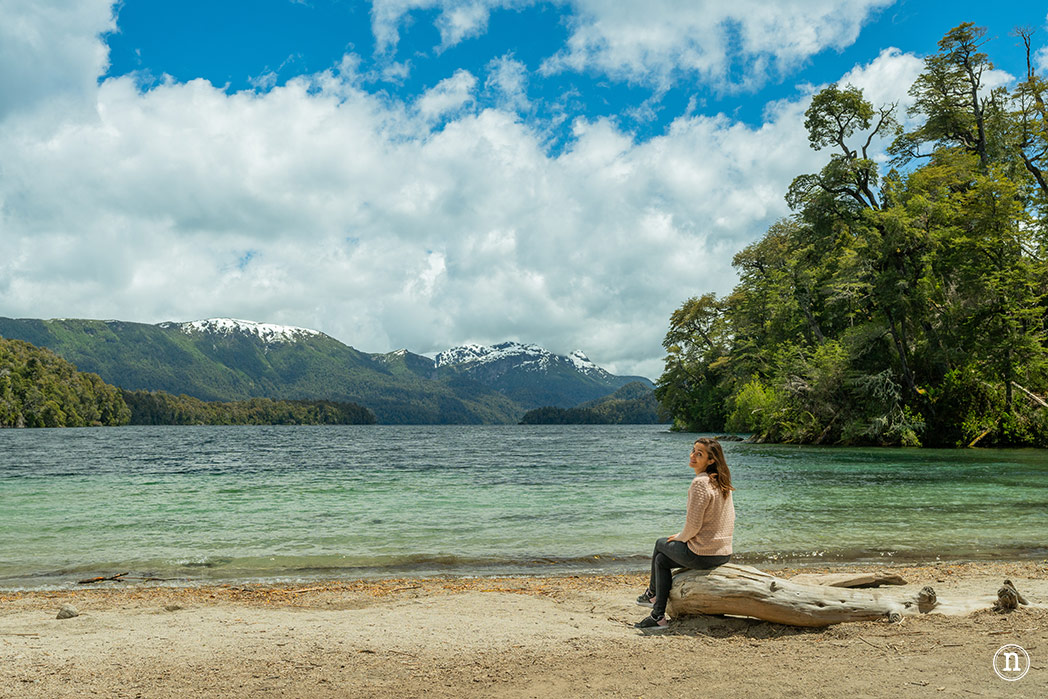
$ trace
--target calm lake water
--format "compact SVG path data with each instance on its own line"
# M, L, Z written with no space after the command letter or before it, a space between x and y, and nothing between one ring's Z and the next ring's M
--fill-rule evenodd
M544 573L645 569L654 539L679 531L691 476L686 459L695 435L669 433L664 426L305 426L296 427L140 427L0 431L0 588L64 586L80 578L124 572L196 582L447 574ZM1042 451L851 449L724 443L736 490L735 557L746 562L908 560L1045 557L1048 553L1048 454Z

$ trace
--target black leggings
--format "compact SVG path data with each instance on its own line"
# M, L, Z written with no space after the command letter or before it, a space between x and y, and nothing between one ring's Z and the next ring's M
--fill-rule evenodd
M682 567L692 569L710 569L728 562L732 556L728 555L707 556L694 554L684 542L659 538L656 543L652 557L651 574L648 591L656 593L652 616L656 619L664 615L672 583L672 569Z

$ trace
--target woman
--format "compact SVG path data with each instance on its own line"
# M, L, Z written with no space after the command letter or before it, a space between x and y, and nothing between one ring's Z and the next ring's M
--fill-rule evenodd
M672 582L672 568L709 569L729 562L732 551L732 539L735 515L732 496L733 487L721 445L715 438L698 438L694 443L688 464L696 473L688 492L685 524L682 530L675 535L657 540L652 558L651 575L648 588L636 601L639 605L652 607L652 614L634 626L641 629L663 630L668 627L665 611Z

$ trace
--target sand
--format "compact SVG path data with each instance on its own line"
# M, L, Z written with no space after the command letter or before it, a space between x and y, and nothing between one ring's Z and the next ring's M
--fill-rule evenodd
M932 584L948 614L931 613L892 624L886 621L851 623L820 629L804 629L739 618L705 616L676 620L669 631L656 635L631 628L648 611L632 603L647 581L642 574L515 578L333 581L292 586L161 587L145 584L107 583L107 588L52 592L0 592L0 697L120 697L482 697L608 696L613 697L945 697L1046 697L1048 688L1048 560L997 563L942 563L888 568L908 579L900 596ZM1024 647L1032 659L1027 676L1006 683L992 669L993 652L1008 642ZM1003 615L989 610L1001 581L1009 577L1032 605ZM886 566L830 566L803 570L763 567L785 578L795 573L882 569ZM63 604L75 605L80 616L58 621L56 614Z

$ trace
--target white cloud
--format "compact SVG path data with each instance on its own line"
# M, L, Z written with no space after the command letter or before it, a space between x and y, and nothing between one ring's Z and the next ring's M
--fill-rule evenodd
M1034 54L1033 61L1038 74L1043 76L1048 70L1048 46L1038 49Z
M882 50L878 57L870 63L863 66L856 66L838 80L839 85L852 85L863 90L864 97L876 108L896 102L900 118L904 117L906 110L912 103L912 99L908 94L908 90L924 68L924 60L910 53L904 53L895 47L889 47Z
M488 18L491 8L491 3L477 1L452 3L445 7L437 22L437 26L440 32L442 40L442 47L446 48L460 43L463 39L481 34L486 30Z
M529 111L530 105L527 95L528 71L524 63L513 58L511 53L489 61L487 68L489 72L485 82L485 89L496 93L496 101L500 108L521 112Z
M368 352L397 348L432 353L462 342L531 341L565 353L581 346L593 360L618 372L658 376L667 317L687 296L707 291L728 292L734 283L730 257L786 212L783 193L794 175L820 168L824 155L809 151L802 125L805 98L775 103L758 129L722 116L682 115L660 136L640 143L610 120L578 120L563 153L548 153L544 133L507 110L469 107L478 79L461 70L411 104L364 91L355 56L347 56L336 69L257 92L227 93L203 80L161 83L144 93L129 76L92 86L90 111L64 111L44 100L8 115L0 132L0 227L0 315L115 318L147 322L229 316L316 328ZM874 74L902 74L911 56L885 54L850 77L859 82ZM504 75L490 85L517 95Z
M97 77L104 72L108 64L108 49L97 38L98 34L116 29L110 0L84 0L72 3L55 0L0 0L0 119L14 109L34 105L43 100L63 99L66 109L83 106L85 100L91 103Z
M422 94L416 101L416 107L419 113L427 120L435 120L449 114L455 113L474 100L473 91L476 86L477 80L471 73L460 68L452 76L441 81L434 87Z
M841 49L854 42L864 21L877 9L890 4L893 0L783 0L775 3L762 0L739 0L729 3L718 0L664 0L640 4L627 0L572 0L575 11L568 45L544 64L546 72L598 70L614 78L665 87L683 76L695 76L718 88L749 89L778 74L782 74L827 48Z
M488 19L492 10L499 8L510 8L530 5L535 0L372 0L372 28L379 52L387 52L396 47L399 40L399 26L409 20L411 13L420 10L440 9L435 24L441 36L441 43L437 48L443 50L455 45L466 39L482 34L487 28Z
M267 90L272 88L277 83L278 77L277 73L273 71L266 71L257 76L251 77L248 79L248 83L257 90Z

